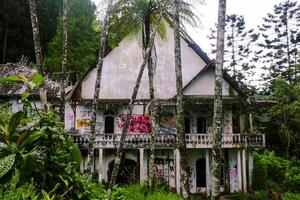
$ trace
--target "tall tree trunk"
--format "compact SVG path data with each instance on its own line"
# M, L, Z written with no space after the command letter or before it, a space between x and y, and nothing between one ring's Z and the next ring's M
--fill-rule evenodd
M103 28L101 36L100 47L99 55L98 60L96 67L97 70L95 88L94 95L92 104L92 108L91 127L91 132L88 145L88 158L89 158L88 162L87 173L90 178L91 178L93 165L94 165L94 145L96 130L97 108L98 110L98 101L100 93L101 82L103 65L103 60L105 56L105 52L108 38L108 31L111 18L112 14L112 8L113 0L109 0L107 7L106 15L105 15Z
M214 105L213 128L213 136L212 159L212 194L211 199L220 199L220 192L221 158L221 151L222 129L222 111L222 81L223 77L222 73L224 58L224 41L225 27L226 5L226 0L219 0L218 22L217 41L216 67L215 68L215 92Z
M177 99L176 106L177 115L176 122L176 127L178 138L178 143L179 141L178 147L180 155L181 176L183 184L182 192L184 199L190 199L189 173L189 167L187 159L186 144L186 138L184 130L184 126L183 95L182 73L181 56L180 33L179 7L180 0L174 0L174 28L175 60L176 82Z
M4 34L3 49L2 59L2 63L5 64L6 60L7 45L8 31L8 27L9 29L8 24L8 20L6 20L5 23Z
M63 56L61 72L61 104L60 108L61 120L64 125L65 113L65 87L66 83L65 82L66 74L65 74L67 63L67 50L68 50L67 46L68 42L67 27L67 14L68 16L67 7L67 0L63 0Z
M153 49L150 50L150 55L148 59L148 68L149 88L149 99L150 101L148 109L149 109L149 113L151 121L151 125L150 146L149 167L149 185L151 190L156 187L155 186L155 180L154 176L155 172L155 165L154 161L155 157L155 139L156 129L157 113L155 108L155 104L154 83L154 70L152 54L153 53ZM151 21L150 17L149 15L147 19L146 17L145 26L145 37L144 52L146 52L147 47L149 44L150 37L150 33L151 25L150 27Z
M131 98L130 102L128 106L127 115L126 120L123 127L119 145L116 154L116 158L114 162L113 170L111 175L108 188L108 191L110 194L112 186L115 185L116 179L118 174L122 156L123 156L123 149L125 142L126 136L127 134L130 121L130 117L131 117L134 105L134 102L136 99L140 84L143 73L146 65L151 55L151 51L154 45L155 36L158 29L163 16L163 13L167 4L167 1L165 1L163 6L160 12L159 18L155 27L150 36L149 43L145 52L142 65L141 65L133 92Z
M29 3L31 20L33 36L34 47L35 51L36 63L41 69L42 74L46 79L45 74L43 59L41 46L40 39L37 14L35 0L28 0ZM40 95L41 107L44 108L47 103L47 96L45 86L45 80L44 83L42 87L40 89Z

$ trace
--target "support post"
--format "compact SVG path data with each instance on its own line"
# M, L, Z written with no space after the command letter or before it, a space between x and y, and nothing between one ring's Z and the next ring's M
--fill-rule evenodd
M247 178L246 163L246 151L244 148L242 151L242 176L243 188L243 192L247 192Z
M253 133L253 120L252 115L253 114L249 113L249 124L251 133Z
M139 154L140 170L140 183L143 183L145 180L145 173L144 158L144 149L142 148L140 149L139 150Z
M248 153L248 174L249 172L248 177L249 177L248 180L248 187L250 191L252 189L253 177L253 154L252 150L249 150Z
M174 150L175 166L175 177L176 189L177 193L180 193L181 184L180 180L181 182L180 177L180 157L179 150L177 149Z
M99 153L98 166L98 180L101 184L103 179L104 168L103 163L104 165L103 160L103 149L99 149Z
M241 151L239 148L237 151L237 162L238 178L238 190L241 191L242 189L242 175L241 164L242 166L241 159Z
M87 157L84 157L84 171L87 170L88 166L89 158L89 156L85 156Z
M210 164L209 154L209 150L207 149L205 153L206 167L206 180L207 178L206 183L206 190L207 194L210 194L210 189L211 187L210 182L211 184L210 175L210 169L209 162Z

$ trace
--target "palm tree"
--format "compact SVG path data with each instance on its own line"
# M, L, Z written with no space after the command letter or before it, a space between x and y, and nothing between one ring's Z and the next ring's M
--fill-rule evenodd
M221 155L221 151L222 129L222 82L223 77L222 73L224 58L224 40L225 28L226 6L226 0L219 0L218 22L217 39L217 43L216 47L217 47L216 57L215 78L215 91L214 106L213 127L213 131L212 162L212 192L211 199L219 199L220 195L220 189Z
M116 18L112 27L112 30L117 29L117 35L112 35L113 40L117 43L121 40L126 36L139 34L140 32L142 33L143 49L143 53L145 53L150 41L150 33L153 27L157 25L160 11L160 9L162 6L162 1L154 0L122 0L114 5L114 10ZM151 143L149 165L149 181L150 187L152 187L154 183L153 181L154 171L154 149L155 145L154 142L154 137L156 132L157 116L157 109L155 105L154 84L153 80L154 70L156 62L155 53L155 48L150 50L150 55L147 61L148 67L149 89L149 97L150 102L149 107L149 113L151 120L152 127L151 138ZM172 1L168 0L166 3L166 9L162 14L165 21L160 21L159 24L158 33L163 40L165 37L166 32L165 20L171 24L173 23L172 16L173 18L173 12ZM196 15L193 14L192 9L192 4L187 3L182 1L180 4L181 18L190 24L196 25L199 20Z
M176 83L177 98L176 105L176 129L178 137L179 142L178 147L180 155L180 165L182 169L181 171L181 175L183 182L183 191L182 191L184 199L190 199L189 175L189 167L187 159L186 146L186 139L184 131L184 122L183 99L183 95L182 72L181 58L180 31L179 8L180 0L175 0L174 3L174 39L175 61Z
M130 102L128 107L126 120L123 128L122 131L120 142L119 146L117 150L116 157L114 164L113 170L111 175L108 188L109 192L110 192L113 185L115 184L117 175L118 174L122 156L124 152L123 153L123 148L128 130L131 115L133 110L134 104L139 88L144 69L149 60L154 43L155 36L159 29L167 3L167 1L165 1L162 6L159 12L159 16L157 22L157 23L150 35L149 39L149 43L144 54L143 58L143 62L140 68L136 82L132 95Z
M98 60L96 67L97 71L96 77L95 90L92 105L91 129L91 134L89 139L88 148L88 156L89 160L88 162L87 173L91 179L91 174L94 162L94 145L96 130L96 120L98 104L99 95L100 91L103 63L103 59L104 59L107 42L108 36L108 32L110 21L112 14L112 6L113 0L109 0L108 3L102 31L101 35L100 48Z
M68 42L67 31L67 14L68 16L67 7L67 0L63 0L63 56L61 72L62 73L61 78L61 107L60 105L61 120L63 123L64 125L65 109L65 74L67 62L67 46Z
M29 5L30 9L31 23L32 25L33 39L35 51L36 63L41 69L42 74L45 78L44 64L43 61L42 50L40 40L38 22L37 13L36 9L36 5L35 0L28 0ZM47 102L47 96L45 86L45 81L43 87L40 88L40 96L41 106L43 109Z

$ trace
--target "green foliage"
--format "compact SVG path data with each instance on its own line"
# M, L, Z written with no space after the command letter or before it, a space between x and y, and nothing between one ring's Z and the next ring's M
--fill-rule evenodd
M0 48L0 58L2 63L11 62L15 62L24 55L28 57L32 60L34 60L35 56L33 44L32 31L29 7L28 1L22 0L0 0L0 46L4 47L5 35L6 30L8 38L6 38L7 46L6 48ZM59 15L61 8L62 0L36 0L37 8L37 15L39 23L41 42L43 52L47 52L47 46L48 42L52 39L55 34L57 23L57 19ZM3 57L3 53L6 49L6 55L7 56Z
M15 161L15 156L17 155L13 154L10 154L12 155L9 155L5 157L0 160L0 179L10 170L11 170Z
M180 200L183 198L176 194L177 193L172 193L168 191L164 188L158 188L153 191L150 191L148 187L144 185L135 184L137 185L132 185L125 187L114 187L111 196L111 200L128 200L126 199L135 200L157 200L161 199L168 200Z
M276 191L287 192L300 192L300 165L299 161L288 160L277 156L276 157L274 152L265 151L263 154L255 153L254 156L254 169L253 173L254 179L253 188L256 190L268 190L266 189L271 188Z
M300 82L292 84L287 83L284 79L278 77L274 82L274 89L273 94L268 98L277 102L270 106L260 107L256 108L254 118L254 123L259 127L258 131L261 132L266 133L266 140L268 149L273 150L280 156L284 156L288 158L296 157L296 159L300 160L300 131Z
M142 33L144 48L149 39L151 29L157 24L160 9L161 9L164 1L152 0L121 0L114 4L113 9L113 17L110 28L109 43L112 48L118 45L121 40L127 36L135 36L138 34ZM184 29L184 24L188 24L192 25L196 27L200 21L196 14L193 11L193 5L187 1L180 1L180 16L181 20L185 22L182 25ZM158 31L159 36L163 39L167 38L166 37L166 28L167 24L164 22L168 22L172 26L173 7L172 5L173 1L168 1L165 12L163 14L164 19L160 24ZM204 1L197 1L198 4L202 4Z
M99 47L99 34L93 30L93 23L95 20L95 5L89 0L69 0L68 3L68 35L68 69L75 71L85 72L96 59L96 52ZM63 32L62 17L59 17L58 24L56 34L49 44L49 51L46 57L46 65L50 71L60 71L62 60L62 38Z

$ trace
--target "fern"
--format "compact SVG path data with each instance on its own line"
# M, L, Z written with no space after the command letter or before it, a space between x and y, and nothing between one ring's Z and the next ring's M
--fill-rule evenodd
M0 178L1 178L11 169L14 164L15 160L15 156L17 155L13 154L10 154L12 155L7 156L0 160Z

